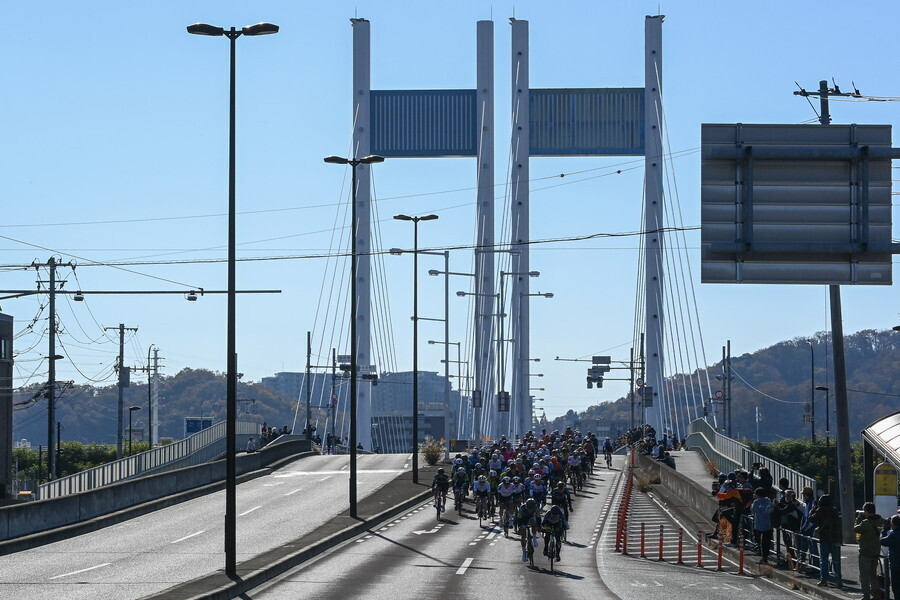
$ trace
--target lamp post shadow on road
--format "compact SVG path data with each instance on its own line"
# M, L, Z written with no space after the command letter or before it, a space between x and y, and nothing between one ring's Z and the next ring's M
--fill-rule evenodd
M188 34L216 37L224 36L230 40L229 131L229 189L228 212L228 290L227 294L226 405L226 454L225 567L226 574L231 577L236 576L236 401L237 375L236 336L236 194L235 188L236 168L235 162L236 150L235 128L236 118L235 102L236 94L236 39L241 36L255 36L275 34L279 31L279 26L269 23L260 23L238 29L232 27L228 29L203 23L196 23L187 27Z

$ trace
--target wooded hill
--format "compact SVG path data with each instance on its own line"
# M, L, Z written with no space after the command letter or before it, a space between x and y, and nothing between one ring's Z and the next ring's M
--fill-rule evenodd
M815 359L815 385L829 387L830 429L833 440L836 431L832 355L830 335L822 332L810 338L794 338L754 352L732 357L732 433L734 438L756 440L756 408L760 411L759 435L762 443L788 438L810 438L812 425L803 419L811 399L811 341ZM861 440L861 430L876 420L900 410L900 332L864 330L845 337L845 349L851 440ZM553 428L562 429L584 419L630 419L631 405L625 397L615 401L594 406L579 414L572 411L553 421ZM815 391L815 413L817 437L825 438L825 391ZM709 378L713 392L722 386L715 376L722 376L721 361L709 367Z

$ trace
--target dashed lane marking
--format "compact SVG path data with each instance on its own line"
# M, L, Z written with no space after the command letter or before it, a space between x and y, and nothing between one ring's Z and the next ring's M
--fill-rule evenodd
M196 532L183 537L173 541L169 543L171 544L175 544L186 540L206 532L205 531L207 530L203 530Z
M243 513L242 513L237 516L244 516L253 512L261 508L261 506L257 506L248 510Z
M85 572L97 569L110 565L112 563L104 563L102 564L75 571L51 577L48 579L53 580L74 575Z
M456 572L457 575L463 575L467 569L472 563L474 559L472 558L466 558L459 569Z

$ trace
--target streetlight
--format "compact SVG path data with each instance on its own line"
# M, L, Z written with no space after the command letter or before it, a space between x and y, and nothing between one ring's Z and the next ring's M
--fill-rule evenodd
M811 386L810 414L811 428L811 440L814 444L816 440L815 423L815 392L816 388L815 383L814 347L811 340L805 340L809 344L811 355L811 378L810 382Z
M357 277L357 170L358 165L380 163L384 161L384 157L376 155L371 155L358 159L348 159L334 155L323 158L325 163L333 164L350 165L352 174L351 185L351 238L350 333L350 421L350 470L349 493L350 514L351 518L357 518L357 423L357 334L357 304L356 299Z
M827 493L830 493L830 484L831 480L830 467L830 419L829 394L830 388L826 386L816 386L815 390L825 392L825 398L826 422L825 426L826 444L826 485Z
M141 406L130 406L128 410L129 410L129 456L133 456L133 446L132 448L133 441L133 437L132 416L135 411L141 410Z
M226 427L226 491L225 534L226 574L230 576L236 575L236 406L237 370L236 341L236 244L235 239L236 219L235 172L236 146L235 142L236 56L236 39L242 35L253 36L276 34L280 27L270 23L262 23L237 29L232 26L227 32L224 28L202 23L197 23L187 27L187 32L196 35L227 37L230 41L229 179L228 224L228 245L227 338Z
M418 438L418 349L417 345L418 333L418 313L417 309L418 301L417 289L418 283L418 222L423 221L437 220L439 215L429 214L421 216L411 216L403 214L396 214L393 219L403 221L412 222L414 227L414 243L413 250L414 264L413 269L414 273L413 282L413 398L412 414L413 412L412 435L413 439L412 448L413 455L412 459L413 483L418 484L418 457L419 453Z

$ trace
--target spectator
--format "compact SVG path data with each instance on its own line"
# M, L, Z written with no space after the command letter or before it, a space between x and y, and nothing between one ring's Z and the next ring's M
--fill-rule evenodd
M720 527L721 539L726 547L733 547L737 545L740 532L740 521L742 512L743 502L740 495L735 488L732 480L728 479L721 485L721 491L716 495L719 501ZM724 519L726 523L720 521Z
M833 506L831 497L826 494L820 498L818 504L813 510L809 517L809 521L817 526L815 532L819 542L820 569L819 582L819 587L827 587L829 574L833 569L838 588L842 588L841 563L840 548L842 540L840 517L839 511ZM831 560L831 568L829 568L829 556Z
M769 564L768 560L773 533L773 529L771 520L773 504L772 500L768 497L764 488L760 487L755 490L755 498L751 506L751 510L754 518L754 530L755 538L759 546L762 558L759 564Z
M805 506L797 500L795 490L788 488L784 492L784 498L775 505L776 523L780 526L783 542L786 549L785 553L787 557L787 567L793 568L792 561L800 559L798 549L799 541L798 536L805 513Z
M284 425L281 431L281 435L287 435L291 432L290 431L287 425ZM309 431L315 431L315 427L311 427Z
M776 494L773 485L773 478L768 468L762 466L759 470L759 487L763 487L766 491L770 498L774 499Z
M250 436L248 441L247 443L246 452L248 453L252 453L256 451L257 449L256 441L255 441L254 437Z
M885 520L876 513L876 508L873 502L865 502L862 510L857 512L854 530L858 537L859 551L859 558L860 584L863 594L863 600L881 600L881 591L877 583L876 573L880 555L879 537Z
M891 585L893 596L896 599L900 598L900 514L895 514L890 519L890 531L883 534L880 540L880 545L888 548L889 555L890 575Z
M815 544L811 543L810 539L814 533L815 525L809 521L809 517L816 504L813 489L808 486L801 491L802 497L801 502L805 508L803 517L801 523L799 548L801 563L805 560L808 566L813 564L812 558L817 555L817 549Z

